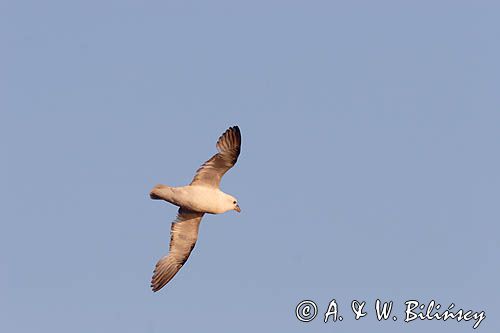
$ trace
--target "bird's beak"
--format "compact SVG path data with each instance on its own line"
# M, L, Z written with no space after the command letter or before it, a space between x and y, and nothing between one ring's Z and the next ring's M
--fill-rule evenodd
M235 209L234 210L238 212L241 212L241 207L240 209L239 205L236 205Z

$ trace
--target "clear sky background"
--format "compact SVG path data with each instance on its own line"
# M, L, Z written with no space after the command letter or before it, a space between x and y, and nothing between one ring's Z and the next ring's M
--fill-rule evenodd
M492 1L356 2L312 1L0 1L0 103L1 149L0 328L1 332L190 332L330 332L334 331L407 332L472 332L472 322L403 321L404 301L413 299L487 312L477 332L493 332L499 328L500 114L500 5ZM216 139L228 126L239 124L243 135L242 153L236 166L223 178L222 189L238 198L243 212L204 217L197 246L181 272L160 293L153 294L148 287L155 262L167 253L170 225L176 214L175 206L149 199L148 192L157 183L181 185L189 183L197 167L214 153ZM295 307L303 298L316 301L320 313L312 323L301 323L294 316ZM375 299L393 300L397 321L378 322L373 312ZM324 324L321 318L330 300L337 299L344 321ZM349 308L351 300L366 300L368 316L356 322Z

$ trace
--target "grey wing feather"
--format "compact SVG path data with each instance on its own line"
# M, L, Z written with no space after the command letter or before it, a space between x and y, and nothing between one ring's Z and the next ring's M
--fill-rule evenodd
M241 134L238 126L233 126L226 130L219 138L216 145L219 152L213 156L198 169L190 185L200 185L218 188L222 177L231 167L235 165L239 156L241 148Z
M151 283L152 290L155 292L159 290L169 282L186 262L197 241L199 225L204 214L180 208L178 212L177 219L172 223L171 230L171 234L169 254L158 261L154 271Z

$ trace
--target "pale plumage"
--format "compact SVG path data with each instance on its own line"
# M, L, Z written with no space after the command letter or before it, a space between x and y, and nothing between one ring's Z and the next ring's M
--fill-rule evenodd
M180 207L178 213L177 218L172 224L169 254L158 261L155 268L151 284L152 290L156 292L169 282L186 262L197 241L199 224L205 213L217 214L232 210L241 211L236 198L221 191L219 185L222 177L237 161L241 148L241 135L238 126L233 126L224 132L218 140L216 146L219 152L213 156L198 169L190 185L182 187L171 187L164 185L156 185L149 195L153 199L164 200Z

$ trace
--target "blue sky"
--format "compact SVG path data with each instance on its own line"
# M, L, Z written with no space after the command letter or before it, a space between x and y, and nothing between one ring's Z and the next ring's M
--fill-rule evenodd
M114 1L0 1L0 92L2 165L2 227L0 247L0 329L6 332L200 332L211 328L223 332L368 330L372 332L472 332L472 322L432 321L403 322L404 301L412 299L486 312L478 331L493 332L498 326L499 236L500 50L499 5L493 2L454 1L407 3L396 2L258 1L165 2ZM200 165L215 152L215 141L228 126L239 124L244 139L239 163L223 178L222 189L238 198L243 212L204 217L197 246L182 270L159 294L148 289L154 263L168 250L170 224L177 208L148 198L153 184L185 185ZM294 316L295 307L303 298L315 300L320 310L314 322L300 323ZM375 299L393 300L398 321L378 322L373 312ZM338 302L343 322L323 323L321 318L332 298ZM355 322L349 304L354 299L367 301L367 317Z

